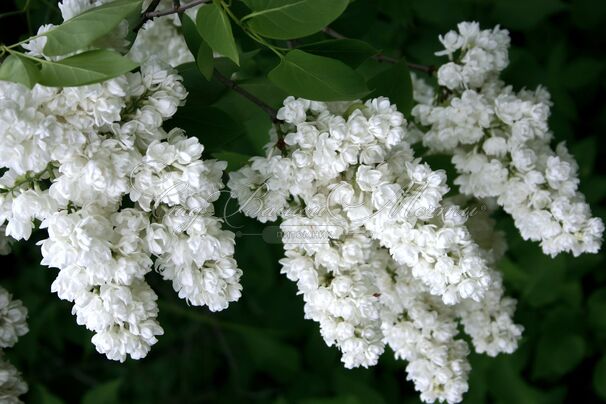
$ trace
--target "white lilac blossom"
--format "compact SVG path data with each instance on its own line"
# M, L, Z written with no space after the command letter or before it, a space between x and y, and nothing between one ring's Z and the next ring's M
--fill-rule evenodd
M228 303L239 299L241 287L239 280L241 271L232 257L234 253L234 233L221 229L221 221L215 217L212 203L218 199L223 184L221 178L227 163L214 160L200 160L203 148L195 138L187 138L178 131L174 131L167 142L155 142L150 144L139 168L133 172L131 199L138 202L141 208L148 211L156 207L154 222L149 229L147 239L152 253L158 257L155 264L164 278L171 281L179 296L194 305L206 305L213 311L225 309Z
M365 102L321 103L288 97L277 115L282 122L272 130L266 157L253 157L248 165L230 175L228 185L244 213L263 222L283 219L280 228L286 256L281 260L283 274L296 283L305 303L305 317L318 322L325 342L341 351L343 364L348 368L375 365L388 344L399 358L408 361L407 372L424 401L460 402L466 389L469 369L467 343L458 337L458 323L467 330L477 351L494 355L515 350L522 329L512 321L514 300L502 297L503 287L498 273L490 267L494 262L492 252L483 250L465 225L466 217L452 200L443 198L448 191L443 172L433 170L414 155L409 143L412 134L402 114L384 97Z
M156 56L142 58L139 71L97 84L70 88L50 88L38 85L30 90L19 84L0 82L0 168L4 170L0 180L0 221L5 237L27 240L38 225L48 231L48 238L40 242L43 256L42 264L60 270L51 288L60 298L72 302L77 322L95 333L91 339L98 351L113 360L138 359L144 357L163 332L158 320L157 297L144 278L155 267L172 284L177 293L192 305L206 305L212 310L221 310L240 297L240 271L234 259L234 234L221 228L221 221L214 216L212 204L218 198L226 163L202 159L203 146L193 137L189 138L178 128L166 133L162 126L184 102L187 94L180 77L167 63ZM65 1L61 8L66 20L101 2ZM4 237L0 246L6 251Z
M27 393L28 387L20 373L4 356L3 349L13 347L18 339L29 331L26 321L27 315L27 310L20 300L14 300L8 291L0 286L0 402L10 404L22 403L18 396Z
M0 349L10 348L17 342L18 338L26 334L29 330L26 322L27 316L27 310L21 301L22 300L14 300L9 292L0 286Z
M21 373L5 358L3 353L0 351L0 402L7 404L20 404L23 402L18 398L29 390L27 384L23 379Z
M458 32L452 30L439 38L445 49L435 53L439 56L447 55L450 61L439 68L437 73L439 84L451 90L465 88L481 88L486 80L492 78L505 68L509 62L508 51L510 40L508 31L501 29L497 26L492 30L481 30L478 22L463 22L458 25Z
M460 23L457 32L452 31L440 38L446 50L437 53L450 55L451 61L438 70L439 93L444 95L429 96L427 86L418 79L414 80L417 104L412 112L419 129L424 132L422 142L431 152L451 154L458 176L455 181L462 193L479 198L494 198L513 219L523 238L539 242L545 254L554 256L562 252L569 252L576 256L585 253L596 253L600 249L604 227L602 220L593 216L583 194L579 192L578 166L563 142L552 148L553 136L547 125L551 104L549 93L541 86L534 91L525 90L515 91L499 79L500 72L507 66L508 32L498 28L480 31L478 23Z
M285 117L284 142L290 157L274 154L265 159L254 157L250 165L231 175L229 183L245 213L262 220L275 220L280 208L300 201L305 207L337 204L351 224L369 231L372 237L388 248L396 261L413 268L413 274L429 287L432 294L439 296L448 304L453 304L464 298L480 299L489 282L484 263L478 256L478 248L471 238L463 223L448 215L443 219L437 219L435 212L441 208L441 200L448 189L443 171L434 171L415 157L404 137L406 123L402 115L384 98L372 99L351 112L347 117L331 112L330 105L289 98L278 115Z
M147 21L138 32L133 44L127 56L133 60L140 63L145 61L151 58L158 57L165 61L173 67L176 67L182 64L194 61L194 58L188 48L184 38L180 31L181 24L177 13ZM157 7L159 9L171 9L175 4L169 0L162 0ZM190 17L195 20L195 16L200 6L196 6L186 10L186 14ZM145 10L152 0L143 1L142 9Z

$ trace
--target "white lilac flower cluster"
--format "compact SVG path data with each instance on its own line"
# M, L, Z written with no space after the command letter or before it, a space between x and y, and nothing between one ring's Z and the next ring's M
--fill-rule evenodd
M128 57L135 61L140 63L153 57L159 57L173 67L176 67L182 64L194 61L194 57L189 50L183 36L180 32L181 23L177 14L174 14L158 18L147 21L138 32L132 47L128 53ZM161 0L157 9L170 9L174 6L174 2L170 0ZM200 6L196 6L186 10L186 14L191 18L195 20L195 16ZM152 0L145 0L142 6L144 11Z
M408 361L407 372L424 401L460 402L467 387L467 376L469 371L467 342L459 338L458 324L462 325L471 338L476 351L494 355L515 350L522 328L512 322L515 301L504 296L500 275L490 267L497 253L480 248L465 225L466 215L451 199L442 199L448 190L443 172L434 170L414 156L407 139L416 135L409 131L403 115L385 98L372 99L365 102L321 103L288 97L278 112L279 126L272 130L266 157L253 157L248 165L230 175L228 185L244 213L263 222L283 219L280 227L286 255L281 261L283 273L298 286L305 302L305 317L319 322L322 335L327 344L339 347L346 368L376 365L387 344L397 356ZM489 228L491 223L477 217Z
M95 332L91 342L110 359L124 361L128 355L135 359L144 357L163 332L157 320L157 296L145 280L145 275L155 267L191 305L207 305L212 310L220 310L240 297L240 272L233 258L234 234L221 229L221 221L214 216L212 203L218 199L226 162L202 159L203 147L196 138L187 138L179 128L166 133L162 126L184 102L187 94L179 76L164 62L151 57L142 64L139 71L98 84L69 88L49 88L37 85L31 90L14 83L0 81L0 224L11 239L28 239L37 225L48 230L48 238L40 242L43 256L42 264L61 269L51 288L61 298L74 303L73 310L78 323ZM84 1L63 3L64 16L81 11Z
M27 315L27 310L20 300L13 300L11 294L4 288L0 286L0 402L8 404L12 404L21 403L19 396L26 393L28 388L20 373L4 356L3 349L13 347L18 339L29 331L26 321Z
M431 152L451 154L458 176L455 181L462 193L480 198L496 198L497 203L512 216L524 239L539 242L545 254L554 256L562 252L570 252L576 256L585 253L596 253L600 248L604 226L599 218L593 217L584 197L578 190L578 165L562 142L554 150L550 145L553 137L547 126L551 103L549 93L541 86L534 91L525 90L515 91L499 79L500 72L508 65L509 32L500 29L480 30L478 23L460 23L457 32L452 31L440 38L445 50L436 54L447 55L452 60L438 69L438 82L441 87L434 96L431 89L418 79L414 80L418 104L412 109L417 126L423 131L422 142Z

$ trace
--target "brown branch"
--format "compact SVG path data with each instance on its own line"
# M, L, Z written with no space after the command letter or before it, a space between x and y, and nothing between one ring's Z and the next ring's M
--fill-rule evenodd
M155 10L160 0L153 0L149 7L145 10L143 14L141 19L134 29L134 31L138 31L146 22L156 17L166 16L173 14L180 14L191 8L210 1L211 0L194 0L189 3L181 5L178 0L173 0L173 8L169 10Z
M221 73L215 69L214 72L214 77L220 82L227 87L238 93L261 108L265 112L266 112L272 121L274 123L278 122L277 115L277 111L273 108L257 97L240 86L234 81L228 78Z
M147 14L154 11L159 4L161 0L152 0L152 1L143 13L139 21L132 30L136 33L149 19L147 16Z
M406 62L407 66L411 69L423 72L428 74L432 74L435 70L435 66L430 66L418 64L414 63ZM395 58L380 53L372 57L377 61L382 62L394 64L399 62L399 59ZM341 34L330 27L323 28L323 32L332 37L336 39L348 39L347 37Z
M151 18L169 15L172 14L180 14L184 12L188 9L192 8L201 4L206 3L211 0L195 0L191 2L174 8L170 10L154 11L147 13L146 16L151 19Z

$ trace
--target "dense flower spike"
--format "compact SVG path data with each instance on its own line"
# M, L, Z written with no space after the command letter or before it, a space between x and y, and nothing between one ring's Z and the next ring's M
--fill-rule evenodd
M513 218L524 239L538 241L545 254L554 256L562 252L570 252L576 256L585 253L596 253L600 248L604 226L599 218L593 217L584 197L578 190L578 165L562 142L553 150L550 145L553 137L547 125L551 104L549 94L542 86L533 91L523 90L517 92L499 80L499 74L508 64L509 32L496 28L492 30L480 30L478 23L460 23L457 32L453 31L440 38L445 50L437 53L447 55L452 60L438 69L438 81L446 97L438 97L419 79L414 79L417 104L414 108L413 114L420 129L426 132L422 137L423 144L433 152L450 154L459 175L455 181L462 193L480 198L494 198Z
M339 347L346 368L376 365L387 344L397 356L408 361L407 371L424 401L459 402L467 389L468 345L458 337L458 323L466 329L477 351L494 355L515 350L522 328L512 322L514 301L504 297L500 275L490 268L497 257L480 247L465 224L468 215L450 199L443 199L448 190L443 171L435 171L415 157L409 143L416 133L408 129L405 119L386 98L371 99L364 103L319 103L288 97L278 113L281 123L272 131L266 157L253 157L248 165L230 175L229 186L245 214L263 221L282 219L281 234L286 256L281 260L282 272L298 286L305 302L305 316L318 322L326 344ZM475 217L479 235L492 227L489 217Z
M0 286L0 402L10 404L22 403L18 396L27 393L28 387L22 378L20 373L4 356L3 349L13 347L18 339L29 331L26 321L27 315L27 310L20 300L13 300L9 292Z
M95 333L92 340L98 351L115 360L144 358L163 331L157 320L157 296L144 279L155 265L165 279L171 280L180 297L195 305L206 305L212 310L221 310L240 297L240 272L234 259L234 234L221 229L221 221L214 216L212 204L223 186L221 177L227 163L202 159L203 147L196 138L187 138L182 130L163 131L163 122L172 117L188 95L179 77L166 61L149 55L145 39L130 50L139 56L142 63L140 71L97 84L71 88L49 88L37 85L31 90L17 84L0 81L0 167L6 169L0 180L0 222L7 236L17 239L29 238L38 220L48 232L48 238L41 241L43 264L60 270L51 290L72 303L77 322ZM77 1L62 2L61 9L66 20L101 2ZM176 64L185 56L162 54L171 63ZM0 242L0 248L4 253L7 246L4 237Z

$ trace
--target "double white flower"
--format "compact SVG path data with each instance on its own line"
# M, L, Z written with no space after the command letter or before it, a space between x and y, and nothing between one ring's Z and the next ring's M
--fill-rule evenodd
M570 252L576 256L585 253L596 253L600 248L604 226L600 218L593 217L584 197L578 190L578 165L562 142L554 149L550 146L553 136L547 127L551 104L549 93L541 86L534 91L524 90L516 92L499 79L499 74L507 65L508 31L497 29L480 31L477 23L460 23L458 33L453 31L441 38L446 50L437 54L447 54L454 60L438 69L438 81L448 95L445 99L440 99L418 79L414 80L419 104L412 109L415 121L424 132L422 142L431 152L451 154L453 163L459 174L455 181L462 193L480 198L494 198L513 218L524 239L538 241L546 254L554 256L562 252ZM467 72L460 76L452 75L453 70Z
M39 221L50 237L41 242L44 265L61 269L51 288L61 298L72 302L77 321L95 333L92 340L98 350L111 359L123 361L129 356L136 359L144 357L163 332L157 320L157 296L144 279L154 265L164 278L171 281L176 292L192 305L206 305L212 310L221 310L240 297L240 271L234 259L234 234L221 229L221 221L214 216L213 206L223 185L221 177L227 163L202 159L203 147L196 138L187 138L179 128L168 133L161 127L185 101L187 93L175 71L165 63L142 51L137 53L142 60L140 71L94 85L60 89L35 86L31 91L18 84L0 82L0 168L6 169L0 180L0 224L7 235L15 239L28 239ZM94 5L87 1L70 1L62 3L62 12L66 19ZM6 251L6 241L2 239L0 247ZM144 40L132 50L146 45Z
M453 202L443 197L449 191L444 172L435 171L415 157L407 140L414 137L401 113L385 98L372 99L364 103L319 103L289 97L277 114L283 121L271 134L273 139L267 146L267 157L253 157L249 165L230 175L229 186L245 214L266 221L280 218L286 257L281 260L283 274L297 283L305 302L305 317L319 322L322 335L328 346L335 345L341 350L345 367L373 366L388 344L399 357L408 361L407 373L425 401L444 400L458 403L467 389L467 343L457 338L459 322L471 337L476 350L490 355L514 351L522 328L512 322L514 301L504 297L500 277L490 266L493 262L491 253L478 245L465 225L466 217ZM490 230L491 221L480 219Z

